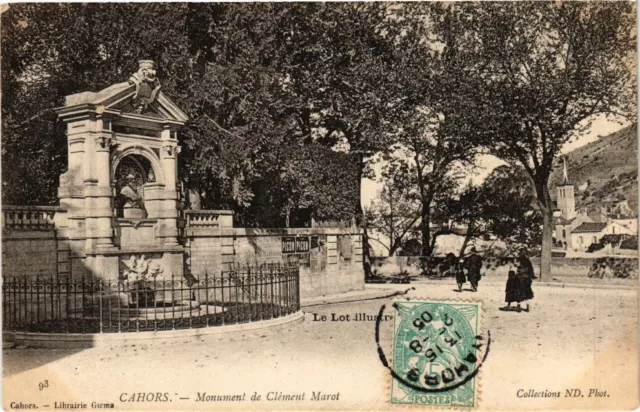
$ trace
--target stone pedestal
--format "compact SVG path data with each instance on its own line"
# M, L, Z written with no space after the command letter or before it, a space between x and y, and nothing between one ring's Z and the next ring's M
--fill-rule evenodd
M116 229L115 229L117 244L121 250L128 250L144 248L155 248L162 245L161 241L156 236L158 221L155 219L126 219L116 219Z
M133 207L127 207L125 206L123 210L123 217L126 219L142 219L146 217L145 215L145 211L139 208Z

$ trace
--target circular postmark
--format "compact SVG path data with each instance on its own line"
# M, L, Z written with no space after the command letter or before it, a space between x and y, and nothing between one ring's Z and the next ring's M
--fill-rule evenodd
M488 354L491 341L489 332L485 340L479 333L480 304L471 302L434 302L403 300L395 302L393 306L396 311L393 340L392 361L390 363L380 345L379 334L379 320L376 325L376 342L381 363L390 370L392 378L391 387L391 402L399 404L429 404L435 406L475 407L476 384L475 379ZM385 304L380 309L378 320L382 316L385 309Z

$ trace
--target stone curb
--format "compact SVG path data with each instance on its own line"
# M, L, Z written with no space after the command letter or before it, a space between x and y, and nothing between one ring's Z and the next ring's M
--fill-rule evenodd
M639 286L625 285L597 284L571 283L545 282L538 282L534 281L532 287L538 287L540 286L545 287L568 288L597 289L618 289L637 290ZM445 284L444 281L421 280L419 281L410 283L409 285L431 284L436 285L441 285ZM483 284L486 286L504 286L505 282L498 282L492 281L484 282L480 281L480 288ZM455 282L451 284L455 286Z
M301 305L303 308L330 304L344 303L379 299L383 298L387 298L403 294L405 292L392 289L380 289L378 290L365 290L358 294L352 294L348 296L340 295L341 294L336 295L326 296L318 298L304 299L302 300ZM411 285L407 285L407 289L411 289Z
M633 290L637 290L637 286L619 285L606 285L590 284L586 284L556 283L551 282L547 283L534 283L533 286L540 286L562 288L570 288L593 289L618 289Z
M278 318L262 321L224 326L215 326L202 328L148 332L143 332L80 334L66 334L32 333L23 332L3 333L3 348L5 343L11 343L15 346L68 349L99 347L118 347L136 344L147 344L152 343L156 344L163 341L169 342L181 339L195 338L208 335L224 334L236 332L242 332L304 321L304 312L300 311L293 314Z

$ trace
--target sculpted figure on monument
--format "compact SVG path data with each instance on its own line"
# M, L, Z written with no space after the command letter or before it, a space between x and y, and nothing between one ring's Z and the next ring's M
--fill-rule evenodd
M129 174L126 178L127 184L121 190L120 194L125 198L126 202L123 208L128 209L135 208L144 210L144 202L142 196L138 192L135 175Z
M155 63L150 60L139 60L139 68L137 72L130 77L129 83L136 85L136 92L133 98L134 113L142 114L147 108L150 103L154 101L157 94L161 87L160 83L156 76Z
M121 262L125 267L120 277L122 279L126 279L133 282L150 281L154 279L161 280L164 270L160 263L151 259L147 259L143 253L139 258L133 255L132 254L128 260L122 260Z

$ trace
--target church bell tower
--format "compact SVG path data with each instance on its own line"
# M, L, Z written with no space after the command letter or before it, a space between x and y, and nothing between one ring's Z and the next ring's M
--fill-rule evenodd
M561 211L563 219L568 220L576 218L574 185L569 181L567 167L566 158L563 157L563 179L562 183L557 185L556 189L557 191L557 206Z

